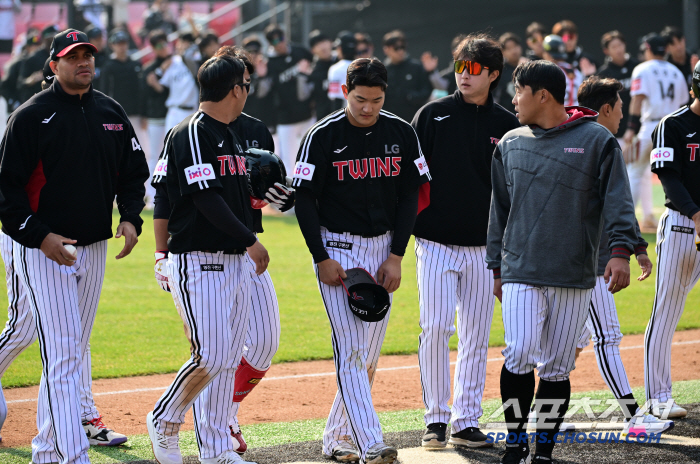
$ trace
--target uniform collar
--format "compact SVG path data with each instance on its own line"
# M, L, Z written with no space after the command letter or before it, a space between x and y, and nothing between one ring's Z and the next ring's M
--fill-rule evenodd
M458 88L453 95L454 99L459 107L460 105L466 109L471 112L482 112L491 111L494 105L494 101L492 93L490 91L485 105L478 105L465 102L461 92Z
M53 93L59 98L65 102L68 103L81 106L85 106L91 102L93 98L94 91L93 90L93 86L91 85L89 90L81 96L77 95L73 95L66 93L56 78L54 81L50 88Z

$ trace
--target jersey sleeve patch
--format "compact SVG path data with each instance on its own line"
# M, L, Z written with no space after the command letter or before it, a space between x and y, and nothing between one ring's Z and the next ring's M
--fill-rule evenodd
M637 78L632 81L631 88L630 90L633 92L635 91L639 91L641 89L641 85L642 83L641 78Z
M310 181L312 180L315 169L315 165L299 161L295 166L294 175L294 179L300 179Z
M198 182L208 180L212 180L216 179L215 172L211 164L207 163L202 164L198 164L188 167L184 170L185 176L187 180L188 185Z
M413 161L416 165L419 171L419 175L424 175L429 173L429 170L428 165L423 155L422 155L417 159Z
M159 160L154 170L153 174L154 178L156 176L163 176L163 177L167 175L167 168L168 160L166 159L163 159Z
M650 157L650 163L653 164L659 162L665 162L670 161L671 163L674 159L674 148L666 147L660 147L652 150Z

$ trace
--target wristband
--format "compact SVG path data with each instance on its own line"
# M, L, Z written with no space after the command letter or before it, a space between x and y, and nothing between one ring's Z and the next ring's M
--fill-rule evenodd
M634 133L636 135L639 133L641 125L640 119L640 115L630 115L629 118L627 125L628 129L631 129Z

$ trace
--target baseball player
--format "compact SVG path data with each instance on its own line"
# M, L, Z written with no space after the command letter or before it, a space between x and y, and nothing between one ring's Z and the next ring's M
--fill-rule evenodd
M50 88L34 96L12 114L0 149L3 158L0 167L0 218L5 233L14 241L12 263L26 294L36 327L43 368L37 412L38 436L33 440L32 457L34 462L87 463L88 438L81 422L81 381L89 387L89 373L82 371L81 363L89 362L88 344L103 282L108 238L112 237L111 226L112 204L116 195L121 218L116 237L126 237L124 249L117 255L118 260L128 255L136 243L143 223L139 215L144 205L144 182L149 174L145 157L124 110L115 101L92 88L91 84L94 74L94 47L83 32L70 29L55 34L51 48L51 68L56 75ZM75 245L75 255L63 244ZM16 285L14 295L21 295Z
M348 66L355 58L357 43L355 35L349 32L345 32L337 38L334 43L338 54L339 61L331 66L328 71L328 90L327 94L328 98L332 103L333 110L337 110L346 106L346 101L342 90L342 86L345 81Z
M648 167L647 160L652 148L651 134L661 118L676 110L687 102L686 82L681 72L675 66L664 59L666 51L667 40L655 34L650 34L644 37L644 54L646 61L636 66L632 72L631 101L629 111L628 127L623 137L624 148L633 147L632 156L626 163L634 202L640 201L643 214L642 228L657 228L652 208L651 172ZM634 140L636 135L638 142Z
M379 60L363 58L350 63L343 91L349 106L328 115L307 132L298 153L293 185L297 190L296 212L300 227L313 258L319 288L330 323L338 390L324 433L322 454L340 461L360 461L369 464L388 464L395 461L398 450L385 444L380 424L372 403L371 388L390 314L377 322L365 322L353 315L340 279L346 277L345 269L360 267L371 273L390 294L399 287L401 278L401 261L413 228L417 210L419 185L429 180L429 172L415 133L409 124L392 114L382 110L387 82L386 68Z
M5 265L5 273L9 306L8 307L8 321L0 336L0 378L19 355L37 339L36 323L32 314L26 292L19 276L15 271L16 265L13 261L12 251L14 240L0 229L0 254ZM91 388L92 381L91 366L90 346L89 340L83 358L80 390L81 410L81 420L90 445L113 446L121 444L127 441L127 437L107 428L102 421L93 399ZM43 71L44 77L42 84L42 91L50 86L55 76L50 67L50 56L46 61ZM0 431L7 415L7 408L0 384Z
M186 335L191 344L191 358L182 366L175 379L147 416L147 426L156 459L160 464L182 464L178 441L178 433L186 411L197 401L195 416L200 459L203 464L224 464L243 462L229 437L228 425L234 389L234 375L242 354L250 307L250 264L246 252L254 263L257 275L265 272L269 258L267 252L251 230L253 226L243 150L240 139L228 128L228 124L240 116L247 97L250 75L242 60L223 54L207 60L199 69L200 109L177 125L166 139L167 165L166 187L171 211L167 221L169 257L167 263L168 284L184 324Z
M556 64L562 69L566 77L566 90L564 102L566 106L573 106L578 105L577 95L577 91L583 80L583 75L576 66L571 64L567 60L569 56L566 48L566 44L559 35L552 34L545 37L543 43L543 55L544 59Z
M643 412L634 398L625 369L620 356L619 347L622 337L614 299L611 293L607 291L604 279L605 268L610 258L608 246L608 236L604 233L601 238L598 254L597 276L586 323L578 343L576 355L588 344L589 338L593 333L594 348L599 369L603 378L611 391L619 401L622 411L627 421L623 434L637 434L644 433L648 436L666 431L673 427L673 421L657 419L653 416ZM624 88L621 82L614 79L603 79L593 76L585 80L578 91L578 99L582 106L593 109L598 112L597 122L605 127L613 134L617 134L622 118L622 99L620 93ZM642 281L649 277L653 266L646 252L648 244L642 237L637 224L638 242L634 250L638 262L642 270L642 275L637 280Z
M700 248L696 248L694 240L700 233L700 152L700 102L697 98L700 94L700 64L696 64L693 74L692 89L695 97L691 105L687 105L663 118L652 133L651 170L658 175L666 194L665 211L661 217L657 233L657 265L656 292L651 317L645 333L645 386L648 398L653 404L652 414L670 418L686 416L687 411L673 401L671 375L671 346L673 334L683 311L687 296L700 278Z
M569 372L574 368L575 348L586 318L596 280L596 254L603 226L609 237L610 259L604 272L608 290L614 293L629 285L629 258L638 242L633 205L623 166L621 151L613 135L594 121L597 113L582 107L564 107L566 79L559 66L546 61L532 61L518 66L513 75L516 91L514 101L519 121L525 125L504 135L495 150L492 165L492 197L487 242L487 264L494 272L494 294L501 300L506 345L500 385L509 435L502 463L529 463L531 459L527 439L523 442L526 417L535 389L534 368L540 378L536 399L538 418L535 463L551 462L554 440L570 398Z
M454 94L427 104L418 111L412 122L433 177L432 181L421 186L419 208L414 233L420 312L419 360L427 429L423 437L422 446L431 449L445 448L447 442L445 434L447 423L452 421L450 443L472 447L492 446L478 428L484 386L489 334L495 302L490 283L491 277L485 263L488 216L491 194L490 171L493 148L505 133L520 126L516 117L495 102L491 91L497 87L503 67L503 57L500 44L484 35L469 35L461 41L454 51L454 75L458 88ZM455 333L455 311L457 311L459 341L452 412L448 405L450 392L449 338ZM465 197L471 199L455 214L454 199Z
M249 324L240 364L235 374L235 382L232 411L229 420L229 427L235 451L241 455L248 449L237 420L237 412L241 402L260 382L270 368L272 359L279 346L280 330L279 308L275 290L269 272L265 272L259 275L251 271L251 312L254 316L249 318ZM158 193L157 207L154 213L154 226L156 241L156 279L165 291L170 291L165 271L162 267L168 255L167 242L170 237L167 231L170 208L166 187L167 165L167 152L163 151L153 178L153 183ZM274 151L274 143L270 132L263 122L244 113L228 125L244 143L247 148L251 147ZM294 204L294 192L281 185L269 192L270 202L284 212ZM215 55L227 54L241 59L251 75L256 71L246 54L239 49L227 46L221 48ZM254 225L253 230L258 234L263 232L261 209L251 209Z

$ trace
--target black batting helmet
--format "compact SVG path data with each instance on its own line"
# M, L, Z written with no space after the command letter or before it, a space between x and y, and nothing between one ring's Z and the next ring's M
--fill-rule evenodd
M545 51L555 59L558 60L563 61L567 59L567 55L565 43L561 37L552 33L551 35L546 36L543 42L543 47Z
M376 280L365 269L359 268L353 268L346 271L347 278L340 280L346 292L350 308L354 315L360 319L367 322L377 322L382 320L388 313L391 303L389 295L385 288L377 284Z
M265 203L253 202L253 206L257 208L261 208L267 204L265 200L265 193L276 183L286 184L286 170L283 162L278 155L270 151L254 148L249 148L245 151L246 161L246 168L248 180L248 187L251 198Z
M695 66L693 71L691 88L692 88L695 98L700 98L700 60Z

